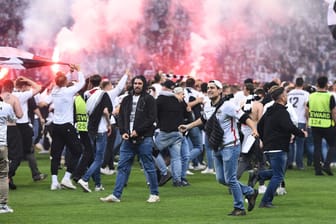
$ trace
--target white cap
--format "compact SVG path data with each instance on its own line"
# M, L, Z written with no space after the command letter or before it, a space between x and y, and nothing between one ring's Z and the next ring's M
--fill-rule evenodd
M223 86L221 82L217 80L212 80L207 83L214 83L215 84L217 88L222 89L223 87Z

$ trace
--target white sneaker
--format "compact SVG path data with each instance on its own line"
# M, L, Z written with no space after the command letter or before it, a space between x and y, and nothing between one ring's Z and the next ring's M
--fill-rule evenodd
M160 197L157 195L150 195L147 201L149 203L155 203L160 201Z
M195 169L193 170L203 170L207 167L205 165L199 164L193 168Z
M6 204L1 204L0 207L0 214L8 213L12 213L15 211Z
M104 185L98 185L100 186L95 186L95 190L96 192L100 191L104 191L105 190L103 186Z
M260 194L264 194L266 191L267 187L264 185L260 185L258 189L258 193Z
M194 175L194 173L188 170L186 172L187 175Z
M282 187L278 187L276 191L276 194L280 196L287 194L287 193L286 189Z
M81 186L84 191L85 192L86 192L90 193L91 191L89 187L89 186L88 182L84 181L83 179L79 179L77 183Z
M110 169L107 167L103 168L100 168L100 172L105 175L112 175L116 172L115 171Z
M42 150L37 153L39 154L49 154L49 150Z
M52 183L50 188L52 191L57 190L58 190L62 189L61 185L58 183Z
M67 189L71 189L75 190L76 189L76 185L75 187L70 179L67 179L63 178L61 182L61 186L67 188Z
M119 203L120 201L120 199L119 199L115 196L112 194L104 198L100 198L100 201L105 202L115 202Z
M40 143L38 143L34 145L36 150L39 151L45 150L42 144Z
M215 174L215 173L214 169L205 168L207 169L204 170L200 172L203 174Z

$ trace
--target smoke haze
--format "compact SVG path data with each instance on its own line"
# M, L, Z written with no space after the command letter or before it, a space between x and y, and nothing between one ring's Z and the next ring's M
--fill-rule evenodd
M31 0L25 11L24 28L20 35L24 48L33 49L37 52L52 52L55 47L59 47L61 54L61 59L75 63L81 63L85 72L109 74L119 77L128 67L139 74L147 70L171 72L178 74L190 74L194 76L209 79L219 74L219 67L225 71L231 67L225 55L228 50L255 47L254 51L262 51L262 41L274 35L274 26L285 26L294 17L306 17L310 15L322 14L319 9L311 9L305 0L294 1L290 0L234 0L121 0L59 0L55 1Z

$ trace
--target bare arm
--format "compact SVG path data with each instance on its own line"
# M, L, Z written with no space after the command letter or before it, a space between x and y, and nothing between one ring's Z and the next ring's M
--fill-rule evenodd
M12 95L13 99L13 104L12 104L14 112L17 118L22 118L23 114L22 108L18 98L16 96Z
M203 97L197 97L196 100L190 102L189 101L187 105L191 108L192 108L198 104L201 103L203 103L204 99Z
M34 112L38 117L42 125L43 123L44 125L45 121L42 115L41 114L41 113L38 107L34 110Z
M203 123L201 119L199 117L198 119L188 124L182 125L181 124L178 128L180 132L185 132L193 128L194 127L200 126Z
M110 115L109 111L107 107L105 107L103 111L103 116L107 123L108 135L112 134L111 133L111 128L110 119Z
M32 80L22 76L18 78L20 79L27 82L32 88L33 92L33 96L37 94L41 89L43 87Z

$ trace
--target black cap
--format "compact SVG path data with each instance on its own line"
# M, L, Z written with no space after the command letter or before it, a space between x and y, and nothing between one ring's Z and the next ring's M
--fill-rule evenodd
M175 84L172 80L168 79L166 81L162 83L162 87L163 86L169 89L173 90L175 88Z

